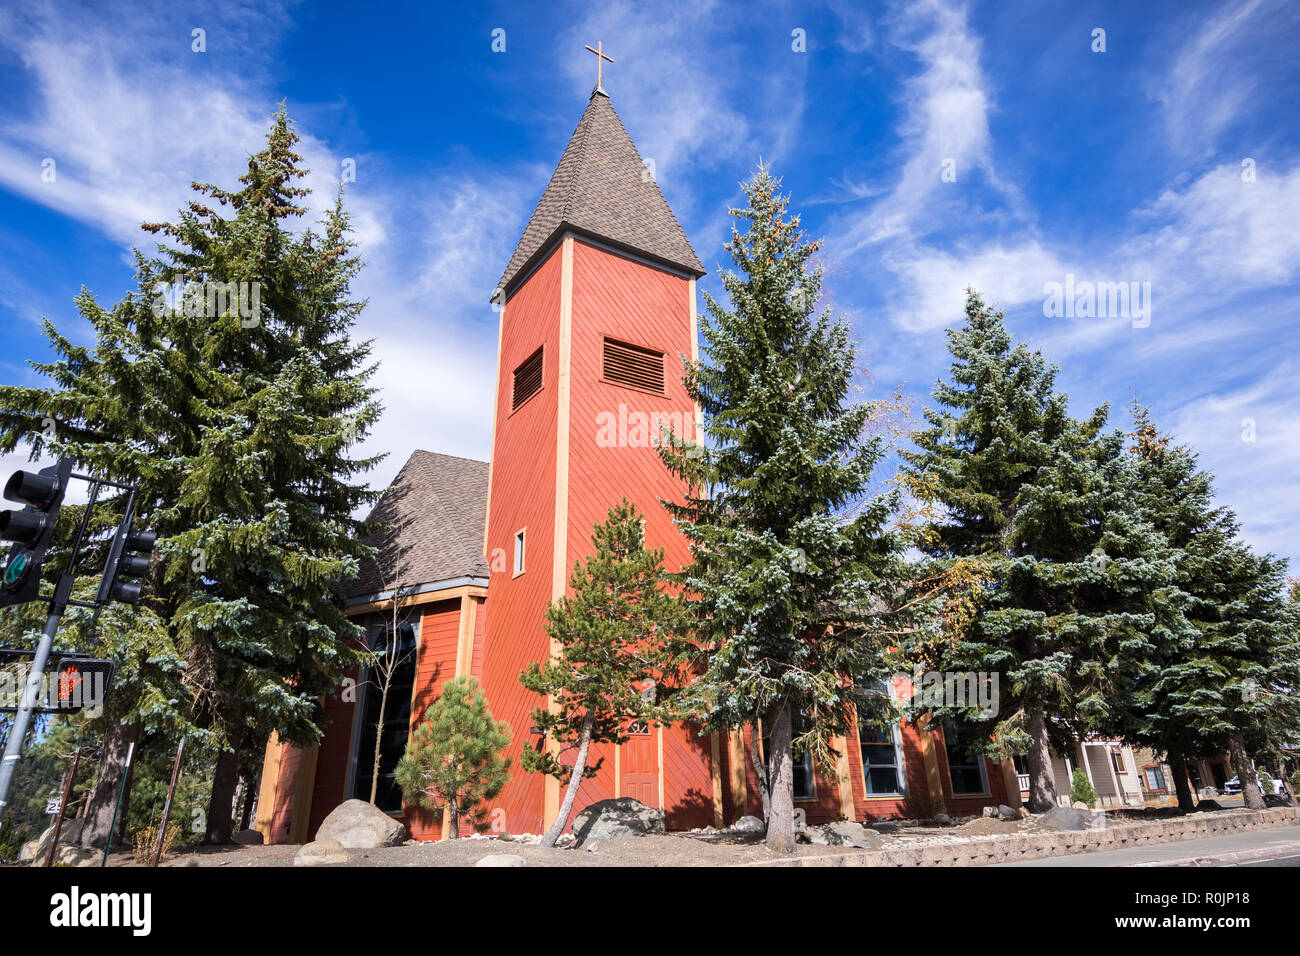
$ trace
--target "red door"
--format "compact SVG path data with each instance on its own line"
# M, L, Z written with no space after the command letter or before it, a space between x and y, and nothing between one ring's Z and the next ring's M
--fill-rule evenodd
M658 785L657 744L655 736L643 721L633 721L628 727L629 740L622 745L621 770L621 787L623 796L631 797L648 806L655 807L659 806Z

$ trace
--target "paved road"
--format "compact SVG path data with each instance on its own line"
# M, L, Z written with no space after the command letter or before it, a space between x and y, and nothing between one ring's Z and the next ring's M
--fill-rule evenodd
M1158 865L1181 863L1191 858L1214 857L1219 859L1206 860L1200 865L1235 866L1269 866L1300 867L1300 826L1248 830L1225 836L1135 847L1112 851L1079 854L995 865L1003 867L1084 867Z

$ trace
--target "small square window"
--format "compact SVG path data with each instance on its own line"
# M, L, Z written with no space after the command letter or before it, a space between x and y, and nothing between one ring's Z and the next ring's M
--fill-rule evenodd
M519 530L514 537L514 561L513 576L518 576L524 573L525 569L525 538L526 530Z

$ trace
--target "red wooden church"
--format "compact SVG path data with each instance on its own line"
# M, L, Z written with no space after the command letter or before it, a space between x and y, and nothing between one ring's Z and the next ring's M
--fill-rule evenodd
M404 802L392 774L410 733L447 679L468 674L480 680L495 715L513 729L511 780L491 806L496 827L515 833L543 831L553 821L560 803L560 782L521 771L520 749L547 745L530 727L529 712L545 703L517 681L526 664L546 658L551 649L543 624L543 609L565 590L568 571L589 552L592 528L624 494L645 514L647 545L664 548L670 568L688 561L687 547L659 502L682 494L651 444L661 422L689 431L697 414L681 383L681 356L697 357L696 281L705 271L603 89L598 85L507 266L496 294L500 321L491 464L420 451L414 452L372 515L395 528L348 594L349 613L380 641L393 627L391 600L399 592L404 606L396 637L409 651L394 676L381 728L378 690L359 673L326 705L331 722L319 747L300 750L271 738L267 747L256 821L268 842L305 842L341 800L376 794L376 805L402 818L417 839L438 839L444 820ZM809 822L901 816L905 791L929 792L957 814L991 803L1020 804L1013 768L966 756L938 729L922 732L902 722L888 735L865 729L838 742L840 780L830 781L805 762L796 768L796 800ZM663 728L635 726L627 744L593 749L592 761L605 757L599 776L583 782L575 808L609 797L628 796L664 810L669 829L728 825L741 815L761 812L747 733L705 734L688 724Z

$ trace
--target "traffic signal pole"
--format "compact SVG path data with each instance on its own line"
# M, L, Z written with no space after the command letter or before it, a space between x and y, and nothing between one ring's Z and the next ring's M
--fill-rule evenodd
M40 696L46 668L60 620L72 587L72 575L65 574L60 577L50 609L8 738L0 767L0 818L5 813L10 787L21 753L24 739Z
M70 472L70 467L65 466L61 483L69 477L91 482L90 494L71 549L68 568L60 576L49 605L49 612L6 743L3 757L0 761L0 818L8 806L9 792L29 726L40 701L46 670L61 617L69 604L95 609L97 617L103 599L86 602L71 599L75 572L91 514L102 486L109 486L126 491L128 495L125 511L113 543L114 567L122 549L121 541L127 536L132 516L135 494L134 487ZM58 492L60 503L66 487L61 487ZM101 582L100 593L107 591L106 582Z

